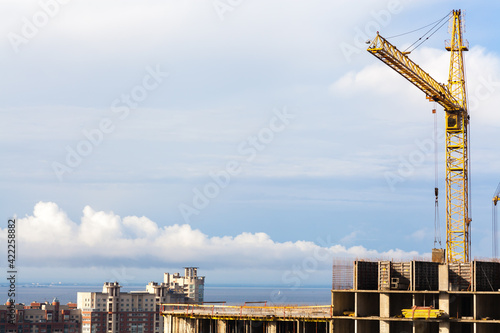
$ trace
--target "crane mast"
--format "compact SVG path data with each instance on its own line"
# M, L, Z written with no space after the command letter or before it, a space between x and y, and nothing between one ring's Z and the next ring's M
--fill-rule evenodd
M446 254L446 261L450 263L464 263L470 261L470 233L469 202L468 159L468 132L469 118L467 110L465 75L463 56L463 51L467 51L468 47L463 38L461 10L453 10L451 20L451 39L446 45L446 49L451 52L448 85L440 84L408 57L406 52L402 52L378 34L370 44L368 51L392 68L425 93L427 97L443 106L446 115Z
M470 262L470 221L469 214L468 149L468 132L469 118L467 110L465 75L463 56L463 52L468 50L463 39L461 11L453 11L451 35L450 43L445 48L451 52L448 89L460 106L459 110L446 110L446 220L447 226L446 249L448 262Z

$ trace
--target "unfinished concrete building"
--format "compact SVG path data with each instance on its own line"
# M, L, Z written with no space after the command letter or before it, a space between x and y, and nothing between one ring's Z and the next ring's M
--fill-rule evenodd
M433 333L479 333L500 332L500 263L496 262L473 261L468 263L445 264L423 261L397 262L386 261L354 261L349 271L343 263L336 275L334 266L332 297L333 315L333 331L337 333L363 332L378 333L426 332ZM352 272L352 285L345 286L345 274ZM342 288L335 287L339 280Z

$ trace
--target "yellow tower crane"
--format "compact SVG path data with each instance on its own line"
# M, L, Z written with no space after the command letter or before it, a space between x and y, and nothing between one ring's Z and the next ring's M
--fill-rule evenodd
M368 51L400 74L425 93L428 99L436 102L443 106L446 116L446 262L451 263L459 263L470 262L470 227L469 208L468 153L468 134L469 117L467 109L465 75L463 57L463 51L468 51L468 44L463 38L461 10L452 10L451 15L451 40L446 43L446 50L451 51L448 85L439 83L423 70L407 56L407 52L402 52L377 33L376 38L370 42Z

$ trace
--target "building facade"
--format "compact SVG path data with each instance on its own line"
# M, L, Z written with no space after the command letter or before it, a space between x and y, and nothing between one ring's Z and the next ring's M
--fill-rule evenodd
M77 304L73 303L69 303L62 306L56 298L52 303L45 302L43 303L33 302L29 305L21 304L13 304L13 301L9 299L4 305L0 305L0 333L12 333L16 332L31 333L76 333L80 332L81 316L80 312L77 308Z
M150 282L144 291L137 291L123 292L118 282L105 282L102 292L77 292L77 308L81 310L82 322L82 333L163 333L163 318L160 314L160 303L199 303L203 301L204 283L204 277L197 277L197 268L188 266L185 270L186 275L181 277L179 273L170 274L164 273L164 283Z
M185 272L184 276L180 276L180 273L176 273L172 274L166 273L164 275L164 283L168 285L171 290L175 290L183 293L187 296L188 302L201 303L204 301L204 286L205 278L197 276L197 267L185 267Z

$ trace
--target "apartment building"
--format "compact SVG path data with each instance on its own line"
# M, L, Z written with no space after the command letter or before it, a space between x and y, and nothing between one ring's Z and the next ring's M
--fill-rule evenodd
M164 273L164 283L150 282L144 291L136 291L124 292L118 282L108 282L104 283L102 292L77 292L77 308L81 310L82 320L82 333L163 333L163 318L160 314L160 303L198 303L203 301L204 283L204 277L197 277L197 267L185 267L185 277L177 273L172 274Z
M33 302L29 305L22 304L13 304L14 301L10 299L4 305L0 305L0 333L12 333L16 332L31 333L76 333L80 332L81 315L76 303L69 303L66 305L61 305L57 297L52 303L44 302L45 303Z
M204 300L204 286L205 278L197 276L197 267L185 267L185 272L184 276L180 276L180 273L168 274L170 273L164 273L164 283L168 285L171 290L177 290L186 294L189 301L196 303L202 303Z

